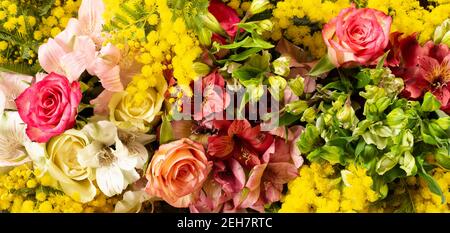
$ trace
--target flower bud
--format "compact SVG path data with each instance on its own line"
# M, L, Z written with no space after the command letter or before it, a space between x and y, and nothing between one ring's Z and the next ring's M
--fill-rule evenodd
M307 101L300 100L289 103L285 107L286 112L287 112L294 115L299 115L303 113L308 107L308 105Z
M200 28L198 32L198 36L199 40L202 45L209 46L211 43L212 32L209 30L205 28Z
M313 123L316 117L316 110L312 107L308 108L303 112L303 114L301 120L302 121L309 123Z
M356 118L355 112L351 105L351 101L347 100L343 107L337 112L336 117L341 123L345 129L349 129L350 128L355 127L358 121L357 116Z
M284 94L284 89L286 88L287 84L286 80L283 78L279 76L270 76L268 79L270 86L270 90L275 99L279 101L280 100L283 98Z
M447 19L439 26L435 30L433 39L435 44L437 44L441 43L450 46L450 19Z
M270 2L267 0L253 0L250 7L248 12L252 15L258 14L268 9L269 7Z
M405 125L405 119L406 119L404 111L400 108L397 108L393 110L387 115L386 120L387 123L390 127L398 129L399 128L403 128Z
M223 28L221 26L217 19L209 12L208 12L205 14L201 15L202 23L209 29L213 32L219 34L223 36L225 36L227 35Z
M211 70L209 66L207 64L200 62L194 62L193 65L193 70L199 75L203 77L209 74Z
M380 175L382 175L393 168L393 167L397 165L399 158L390 153L386 153L378 162L376 168L376 172Z
M249 94L249 96L250 102L254 103L260 100L260 99L263 95L264 94L264 90L263 85L258 85L256 86L252 85L247 87L247 91Z
M289 86L295 95L300 96L303 94L304 90L304 78L300 76L297 77L297 78L289 80Z
M265 31L272 31L274 25L272 21L268 19L260 21L259 20L258 25L259 27L262 31L258 33L262 34L264 30Z
M411 152L407 151L404 153L404 157L400 158L399 162L400 166L400 168L404 170L405 171L407 176L411 176L415 175L417 171L417 167L416 165L414 156L412 156Z
M290 71L290 66L289 68L290 61L290 57L283 56L273 61L272 65L273 64L274 73L285 77L289 75Z
M401 145L407 147L412 148L414 144L414 137L410 130L408 130L403 134L402 141Z

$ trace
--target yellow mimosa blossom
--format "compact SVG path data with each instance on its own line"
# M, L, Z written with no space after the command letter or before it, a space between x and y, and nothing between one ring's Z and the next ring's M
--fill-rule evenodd
M19 213L70 213L93 212L112 212L116 203L120 197L116 197L108 198L97 190L97 196L90 202L83 204L74 200L60 191L54 188L56 185L51 177L47 173L43 174L38 170L34 170L30 164L25 164L15 168L0 176L0 211Z
M377 201L379 197L376 192L371 189L372 183L371 177L366 175L366 170L353 164L348 165L345 176L336 172L332 165L328 163L321 164L314 162L310 165L303 165L300 169L300 176L288 184L288 193L282 200L282 206L279 212L373 212L381 210L371 207L371 203Z

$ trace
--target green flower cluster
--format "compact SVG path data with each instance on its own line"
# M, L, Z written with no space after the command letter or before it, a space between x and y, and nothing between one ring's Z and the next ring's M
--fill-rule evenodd
M418 176L423 178L432 192L441 196L443 202L445 198L439 186L433 178L428 173L432 168L439 166L450 169L450 157L449 153L450 143L450 118L440 111L440 102L430 93L426 94L422 101L410 101L400 97L403 87L403 80L391 74L390 70L380 67L375 69L367 69L339 71L336 77L328 82L323 86L318 86L317 92L310 100L318 99L311 111L317 113L317 119L309 122L297 145L302 153L307 155L309 161L324 161L345 166L353 162L363 165L373 180L372 188L383 197L387 197L388 185L398 178ZM433 156L434 159L425 161L425 156Z

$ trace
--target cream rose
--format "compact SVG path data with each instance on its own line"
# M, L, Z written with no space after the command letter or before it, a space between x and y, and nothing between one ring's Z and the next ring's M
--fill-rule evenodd
M131 94L124 92L115 93L112 97L108 105L110 112L110 121L117 125L120 128L128 130L136 130L145 133L150 129L151 124L159 114L164 100L164 94L168 86L165 83L160 86L155 88L151 87L144 91Z
M51 139L46 145L46 166L47 170L59 183L63 191L74 199L84 203L92 200L96 194L96 189L90 178L91 174L88 168L79 164L77 157L77 153L84 148L90 143L89 139L83 132L75 130L69 130L64 133Z

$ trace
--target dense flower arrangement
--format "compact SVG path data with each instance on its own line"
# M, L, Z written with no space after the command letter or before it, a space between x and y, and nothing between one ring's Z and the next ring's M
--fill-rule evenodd
M382 0L255 0L251 1L229 0L4 0L0 7L0 212L284 212L450 212L450 1Z

